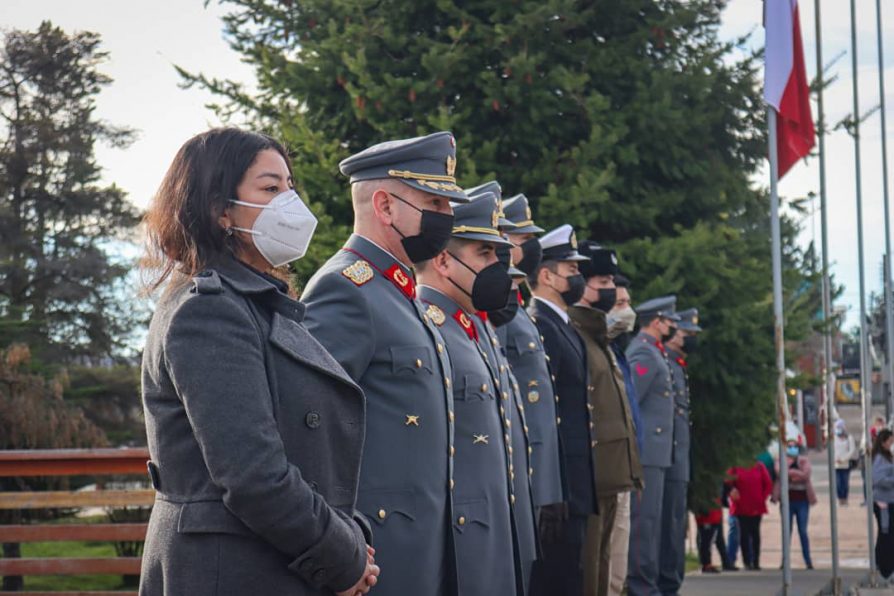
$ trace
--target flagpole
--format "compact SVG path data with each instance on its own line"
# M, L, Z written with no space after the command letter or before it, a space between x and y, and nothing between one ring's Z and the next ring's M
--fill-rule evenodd
M892 294L890 270L891 266L891 238L889 204L886 129L884 65L881 4L880 0L876 0L878 65L880 112L882 169L884 214L885 222L885 250L886 260L884 270L884 280L883 284L885 296L884 302L885 308L887 359L887 378L888 382L886 403L889 414L894 411L894 305L892 305Z
M787 399L785 391L785 372L782 269L782 261L778 185L777 119L775 110L772 105L767 105L767 115L769 138L772 259L774 322L774 335L776 354L777 380L777 412L779 431L778 439L779 447L782 531L783 582L781 596L788 596L791 585L791 573L789 549L790 525L788 478L787 469L782 465L785 461L785 435L787 428Z
M822 307L824 328L823 335L822 387L826 412L826 445L829 485L830 519L832 562L832 576L830 593L834 596L840 596L842 589L842 581L840 577L837 502L835 493L832 489L836 484L836 478L834 456L834 426L832 401L833 395L829 381L831 369L832 340L831 313L831 288L829 272L828 245L827 196L825 153L825 127L823 94L824 90L824 69L822 52L821 0L814 0L815 8L816 64L818 85L817 96L818 118L821 229L822 259Z
M867 517L867 532L870 569L864 585L877 586L873 531L872 464L870 426L871 404L871 392L866 389L870 377L867 370L869 356L865 293L865 276L863 238L860 132L860 119L858 85L858 73L855 0L850 0L851 45L853 102L855 169L855 179L858 255L858 268L860 311L860 389L863 412L863 432L866 449L864 453L865 485L865 494Z

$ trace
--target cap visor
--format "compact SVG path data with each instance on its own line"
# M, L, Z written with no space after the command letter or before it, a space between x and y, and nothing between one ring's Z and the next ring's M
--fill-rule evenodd
M520 227L516 227L510 230L509 229L509 233L516 234L523 234L530 233L539 234L544 232L546 230L535 225L531 224L523 226Z

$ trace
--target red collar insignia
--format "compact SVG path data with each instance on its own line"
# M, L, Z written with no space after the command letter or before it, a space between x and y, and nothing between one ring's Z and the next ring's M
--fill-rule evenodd
M486 311L477 311L476 314L482 322L487 323L488 319L488 316Z
M678 357L677 356L676 361L682 368L686 368L687 364L686 360L682 357Z
M655 346L660 350L662 354L666 356L666 351L665 347L661 341L660 340L656 340L655 342Z
M517 298L518 304L522 306L524 305L522 292L519 288L517 291Z
M395 262L389 269L385 271L384 275L408 298L412 300L416 298L415 282L411 277L407 275L399 265Z
M454 314L453 317L464 330L471 340L478 341L479 338L477 329L467 314L462 309L458 309Z

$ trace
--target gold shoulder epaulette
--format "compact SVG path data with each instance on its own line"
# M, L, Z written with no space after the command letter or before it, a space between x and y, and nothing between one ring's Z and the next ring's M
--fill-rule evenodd
M342 274L353 282L356 286L361 286L371 280L374 276L374 271L367 261L361 259L356 261L342 271Z
M433 304L430 304L427 309L426 313L432 321L439 327L443 325L446 319L444 312L437 306Z

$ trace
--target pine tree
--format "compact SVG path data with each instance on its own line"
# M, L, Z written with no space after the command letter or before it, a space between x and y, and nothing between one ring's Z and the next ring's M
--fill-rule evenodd
M495 176L509 194L523 192L532 199L540 225L574 224L579 234L617 248L637 301L676 292L680 308L699 307L705 329L702 353L692 358L694 469L692 503L697 509L712 502L726 467L750 460L765 447L767 425L774 417L774 374L768 197L750 182L766 152L757 54L737 54L739 40L727 43L717 39L723 0L511 0L439 0L358 2L343 0L226 0L232 8L224 23L231 46L255 67L259 92L251 96L235 83L181 71L188 84L199 84L221 95L219 114L238 113L285 140L294 153L296 183L325 219L316 236L321 249L299 263L298 276L307 276L345 239L352 215L347 186L336 170L339 159L378 141L451 129L457 138L459 182L469 186ZM797 289L803 281L803 255L792 243L798 229L786 220L786 289ZM808 318L796 316L804 301L788 301L789 338L807 332Z
M111 80L97 70L106 57L97 34L86 32L68 34L46 21L36 31L6 30L0 45L0 177L0 347L18 341L29 345L37 358L47 364L73 360L94 361L111 356L134 327L135 314L125 298L134 292L123 291L124 276L131 270L131 264L110 256L109 244L127 233L137 223L137 213L120 188L98 184L100 169L94 158L94 146L98 141L124 148L133 138L133 131L106 123L95 115L95 97Z

